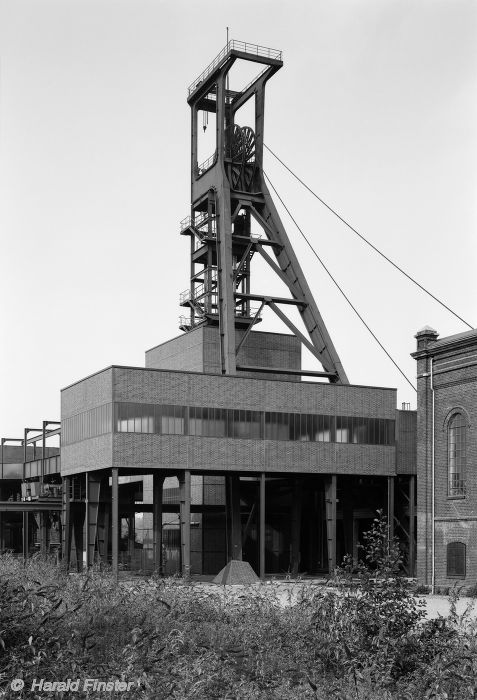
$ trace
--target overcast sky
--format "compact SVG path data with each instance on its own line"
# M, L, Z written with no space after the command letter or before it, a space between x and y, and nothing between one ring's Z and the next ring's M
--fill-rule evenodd
M0 193L1 279L0 435L18 437L25 427L60 418L60 388L111 364L144 365L144 350L178 334L178 294L188 286L189 254L187 240L179 235L178 222L188 214L190 203L189 143L190 115L185 89L224 46L228 25L231 37L283 50L284 65L267 86L265 142L314 189L377 246L472 324L476 324L477 124L477 2L473 0L317 0L302 2L257 0L253 2L130 0L0 0ZM414 333L428 323L445 336L467 328L383 262L267 156L264 168L307 235L356 306L407 375L415 382ZM351 383L398 387L398 402L415 403L415 395L334 288L284 212L283 220ZM257 291L267 292L275 283L259 273ZM261 329L284 330L267 316Z

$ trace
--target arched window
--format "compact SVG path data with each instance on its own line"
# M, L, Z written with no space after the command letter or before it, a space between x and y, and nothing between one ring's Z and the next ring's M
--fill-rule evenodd
M466 452L466 438L467 426L465 418L463 414L459 412L453 415L448 424L448 496L465 496L465 474Z
M461 542L452 542L447 545L447 577L465 578L466 574L466 545Z

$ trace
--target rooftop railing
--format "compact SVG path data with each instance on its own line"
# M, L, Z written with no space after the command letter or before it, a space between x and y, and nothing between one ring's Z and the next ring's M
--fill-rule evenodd
M223 63L230 52L234 50L270 59L282 60L282 52L274 49L236 40L230 40L220 52L208 66L188 88L188 96L190 96L214 71L217 68Z

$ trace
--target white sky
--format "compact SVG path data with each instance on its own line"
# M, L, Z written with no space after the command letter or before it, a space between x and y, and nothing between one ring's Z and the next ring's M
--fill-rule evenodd
M60 388L111 364L144 365L144 350L178 334L178 293L188 287L189 241L178 235L178 221L188 214L190 202L189 148L190 116L185 89L223 47L227 24L233 38L284 50L284 66L267 85L265 141L317 192L374 243L471 323L476 324L477 124L477 3L473 0L352 0L201 2L147 0L0 0L0 193L1 279L0 435L21 436L24 427L60 418ZM367 248L267 156L265 168L302 227L364 317L411 379L415 379L414 333L428 323L445 336L467 328L424 295ZM398 401L415 402L415 395L335 290L284 213L283 219L351 382L398 387ZM283 329L271 320L262 322L261 329ZM260 274L262 292L270 289Z

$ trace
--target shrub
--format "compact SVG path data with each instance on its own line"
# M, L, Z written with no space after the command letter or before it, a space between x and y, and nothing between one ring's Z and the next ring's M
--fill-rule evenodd
M404 578L399 575L400 555L396 542L390 541L385 521L379 516L364 540L363 561L355 566L347 558L325 589L308 583L293 584L287 599L280 584L257 585L242 590L196 585L185 586L173 579L153 579L117 585L109 573L94 569L84 574L64 575L58 568L37 558L24 563L7 556L0 558L0 697L30 698L29 685L34 677L55 680L95 678L135 681L125 700L175 698L179 700L296 700L313 697L322 700L412 700L423 698L462 700L475 696L477 673L477 629L468 612L457 616L457 589L451 593L451 612L448 617L425 622L423 610ZM13 694L8 689L12 678L25 678L25 691ZM74 693L75 698L104 698L104 692Z

